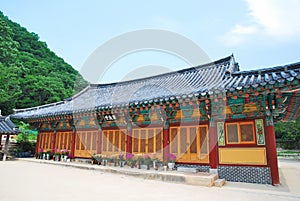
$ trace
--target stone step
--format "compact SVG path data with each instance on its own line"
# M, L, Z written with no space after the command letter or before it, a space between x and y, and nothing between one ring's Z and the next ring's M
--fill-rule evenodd
M185 183L188 184L192 185L203 186L212 187L214 185L214 181L218 179L218 175L217 174L213 174L205 173L203 174L201 173L202 172L191 175L185 175ZM203 175L200 175L201 174Z
M226 180L224 179L218 179L214 181L214 186L218 187L222 187L224 184L225 186Z
M185 167L178 166L180 167L177 167L177 171L180 172L187 172L196 173L201 171L197 168Z

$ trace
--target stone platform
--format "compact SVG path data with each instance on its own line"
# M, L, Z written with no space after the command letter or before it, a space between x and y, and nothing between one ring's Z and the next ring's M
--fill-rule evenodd
M185 172L181 172L174 170L169 170L165 171L164 169L155 170L153 169L147 170L143 169L131 168L129 166L121 167L95 165L85 162L64 162L48 160L44 160L32 158L21 158L17 160L19 160L43 164L49 164L62 166L83 169L91 170L109 173L120 174L137 177L145 179L165 181L167 182L182 183L190 185L203 186L211 187L215 185L221 186L225 184L219 181L218 180L218 174L209 173L205 172L197 172L199 171L193 172L194 171L189 172L183 171Z

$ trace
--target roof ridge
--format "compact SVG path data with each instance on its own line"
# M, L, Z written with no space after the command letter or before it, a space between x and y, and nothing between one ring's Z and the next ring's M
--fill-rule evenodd
M300 62L297 62L293 63L279 66L271 67L267 67L260 69L247 70L243 71L238 71L233 73L234 75L245 74L250 74L248 73L256 74L272 72L274 72L274 70L279 70L283 69L288 70L292 70L300 67Z
M140 81L147 80L155 78L160 77L171 75L173 74L174 75L177 73L183 73L188 72L193 70L204 69L208 69L214 67L213 65L224 63L227 61L233 60L235 62L233 54L231 54L231 55L224 58L218 59L218 60L203 64L196 66L185 68L178 70L170 72L164 73L146 77L130 80L123 81L119 82L106 83L96 84L92 83L88 85L92 87L92 88L99 87L103 87L111 85L112 86L119 84L123 84L135 82ZM233 67L235 64L234 62Z
M49 107L54 106L65 103L65 101L60 101L52 103L51 103L38 106L36 106L28 108L18 109L14 109L14 113L24 112L38 109Z
M17 113L27 112L37 110L68 103L78 98L82 95L91 90L99 88L111 87L129 84L132 83L136 83L162 77L173 76L177 74L185 74L190 72L194 72L198 70L207 69L213 69L222 65L222 64L229 63L230 66L229 66L228 70L232 71L236 70L234 69L236 64L231 62L235 62L233 54L231 55L226 57L212 62L196 66L183 69L176 71L156 75L138 79L112 83L100 84L91 84L91 83L85 88L78 93L70 97L58 102L42 105L29 108L19 109L15 109L14 111L15 115ZM224 73L223 77L226 74Z

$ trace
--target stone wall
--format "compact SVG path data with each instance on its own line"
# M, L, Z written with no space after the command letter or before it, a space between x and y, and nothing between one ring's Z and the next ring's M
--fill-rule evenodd
M218 166L218 172L219 178L223 178L227 180L227 181L242 182L252 183L267 184L271 184L271 177L270 168L268 167L260 167L240 166Z

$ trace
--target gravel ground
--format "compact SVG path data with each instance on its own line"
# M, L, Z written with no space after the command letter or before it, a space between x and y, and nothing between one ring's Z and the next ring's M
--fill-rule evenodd
M1 160L0 165L0 201L82 201L89 200L116 201L120 200L125 201L129 200L132 201L137 200L148 201L161 200L165 201L190 200L196 201L204 200L215 201L213 200L232 201L236 200L243 201L261 201L283 201L296 200L300 201L300 193L298 194L300 186L294 186L292 190L286 183L279 187L275 187L268 185L228 183L222 188L193 186L182 184L169 183L160 181L146 180L129 176L120 175L90 170L79 169L67 167L21 161L10 161L2 162ZM296 169L299 177L300 175L300 161L298 164L287 165L290 174L292 168ZM289 184L296 185L300 184L300 180L295 182ZM283 167L285 163L279 163ZM285 183L288 178L284 178Z

